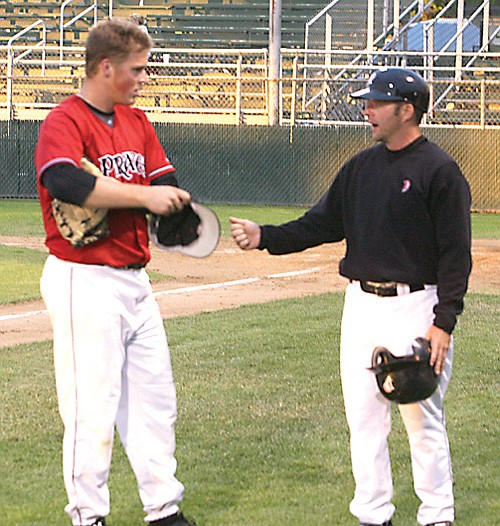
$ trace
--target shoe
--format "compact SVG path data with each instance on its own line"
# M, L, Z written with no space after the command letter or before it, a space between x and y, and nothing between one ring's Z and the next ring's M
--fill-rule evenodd
M105 518L104 517L100 517L91 525L94 526L106 526L105 522Z
M358 526L393 526L392 522L393 521L389 520L380 525L368 523L360 523L360 525ZM433 525L429 525L427 526L431 526Z
M454 524L450 521L440 521L442 522L437 522L426 525L427 526L451 526Z
M157 520L150 522L149 525L154 526L196 526L196 522L186 519L181 512L177 512L176 514Z

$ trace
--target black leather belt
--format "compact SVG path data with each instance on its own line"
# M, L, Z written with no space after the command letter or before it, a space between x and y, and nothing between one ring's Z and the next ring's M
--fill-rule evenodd
M425 288L424 284L405 284L394 282L380 282L364 281L360 281L360 286L363 291L369 293L384 297L390 297L398 295L398 285L408 285L410 293L422 290L426 289Z
M131 264L126 266L120 267L113 267L120 270L137 270L145 268L146 265L145 264L135 263L136 264Z

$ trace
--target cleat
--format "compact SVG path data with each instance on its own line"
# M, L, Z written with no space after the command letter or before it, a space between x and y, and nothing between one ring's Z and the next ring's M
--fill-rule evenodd
M182 512L177 512L176 514L157 520L150 522L149 525L154 526L196 526L196 522L189 520L183 516Z

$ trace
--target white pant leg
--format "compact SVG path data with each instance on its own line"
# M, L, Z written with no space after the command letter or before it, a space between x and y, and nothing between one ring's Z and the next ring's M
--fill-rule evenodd
M378 391L372 372L367 369L371 366L371 359L377 321L369 311L370 305L364 304L364 294L349 285L346 292L342 321L340 354L341 378L346 417L350 432L350 442L352 470L355 481L355 490L354 497L350 505L350 510L360 521L381 524L392 517L395 508L392 502L393 491L391 470L387 439L391 428L390 404L383 398L378 396Z
M130 323L134 325L133 337L127 342L127 355L122 380L122 391L117 418L117 428L138 482L140 496L143 503L147 521L153 521L176 512L184 491L184 486L174 477L177 465L174 455L175 445L174 423L177 415L176 395L168 345L158 305L152 294L149 280L144 272L145 281L143 298L134 307Z
M119 399L124 350L120 337L120 317L110 300L108 279L102 273L93 271L95 267L71 264L50 256L46 263L41 280L41 291L52 321L54 336L54 361L59 410L64 426L63 451L63 472L68 501L66 510L75 525L89 525L99 516L106 516L109 512L109 494L107 483L111 459L115 420Z
M362 292L357 284L352 284L347 287L342 325L341 350L341 375L346 415L351 434L351 452L356 489L350 512L364 522L381 523L389 519L395 509L390 502L392 496L392 484L387 446L390 422L386 412L390 411L390 405L378 391L374 374L365 370L371 365L371 358L374 347L378 345L386 346L394 355L403 355L410 352L413 339L418 336L424 336L433 319L432 309L437 300L435 287L411 294L388 298L382 298ZM442 409L442 400L451 372L451 353L440 385L441 401L434 407L435 411L423 411L417 419L419 424L410 424L412 410L401 406L405 424L410 429L420 426L438 430L441 460L434 468L439 474L430 475L428 470L436 459L429 456L422 442L418 440L418 432L408 434L413 443L412 458L417 493L422 502L419 512L419 520L425 520L426 510L431 509L436 514L436 499L429 499L432 492L439 489L441 496L441 509L447 514L453 501L450 474L449 450L442 445L447 442ZM427 485L429 477L439 479L438 486Z
M400 405L399 409L408 434L412 460L412 466L415 492L421 501L417 517L418 523L424 525L434 523L454 520L454 504L452 466L448 440L445 424L445 415L443 405L443 400L451 375L453 356L453 340L446 358L445 367L438 386L434 394L426 400L415 404Z

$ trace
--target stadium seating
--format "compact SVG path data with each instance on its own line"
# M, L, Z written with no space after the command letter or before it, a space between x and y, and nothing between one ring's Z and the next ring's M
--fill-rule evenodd
M47 31L47 43L59 43L60 35L60 24L61 2L38 0L0 0L0 45L7 44L12 37L36 22L42 20ZM81 38L86 34L93 23L93 14L89 14L74 23L66 34L65 45L78 44L82 42ZM64 21L68 22L91 4L88 0L78 0L66 7L64 14ZM13 43L17 44L38 41L42 38L42 25L39 24Z
M256 48L267 46L269 39L269 0L142 0L113 0L113 16L127 17L136 11L145 16L150 33L158 47L211 47ZM6 44L14 35L39 20L43 20L46 26L48 43L59 44L60 28L61 0L0 0L0 45ZM305 48L305 24L327 4L327 0L282 0L282 47ZM340 49L353 47L356 31L366 18L365 8L360 7L364 2L355 0L345 3L336 14L336 26L342 26L339 34L334 36L333 47ZM93 12L89 12L70 26L64 33L64 45L82 45L88 31L94 21ZM92 0L73 0L64 10L64 21L68 22L92 4ZM41 37L41 24L17 41L38 41ZM108 17L109 0L98 0L98 19ZM498 20L500 7L492 1L491 13L492 21Z
M113 0L113 16L127 17L133 13L138 12L145 16L150 33L158 47L235 47L251 48L267 46L269 39L269 0L144 0L144 5L139 5L139 0ZM12 36L38 20L43 20L47 28L47 43L59 44L60 26L61 2L45 0L0 0L0 45L7 43ZM306 21L324 7L325 3L321 0L282 0L282 47L304 47L304 30ZM64 45L81 45L89 29L93 23L93 13L91 12L72 24L65 32ZM74 0L64 10L64 21L68 22L90 5L92 0ZM41 37L41 24L23 37L21 41L38 41ZM98 2L98 19L105 18L108 14L108 2Z

